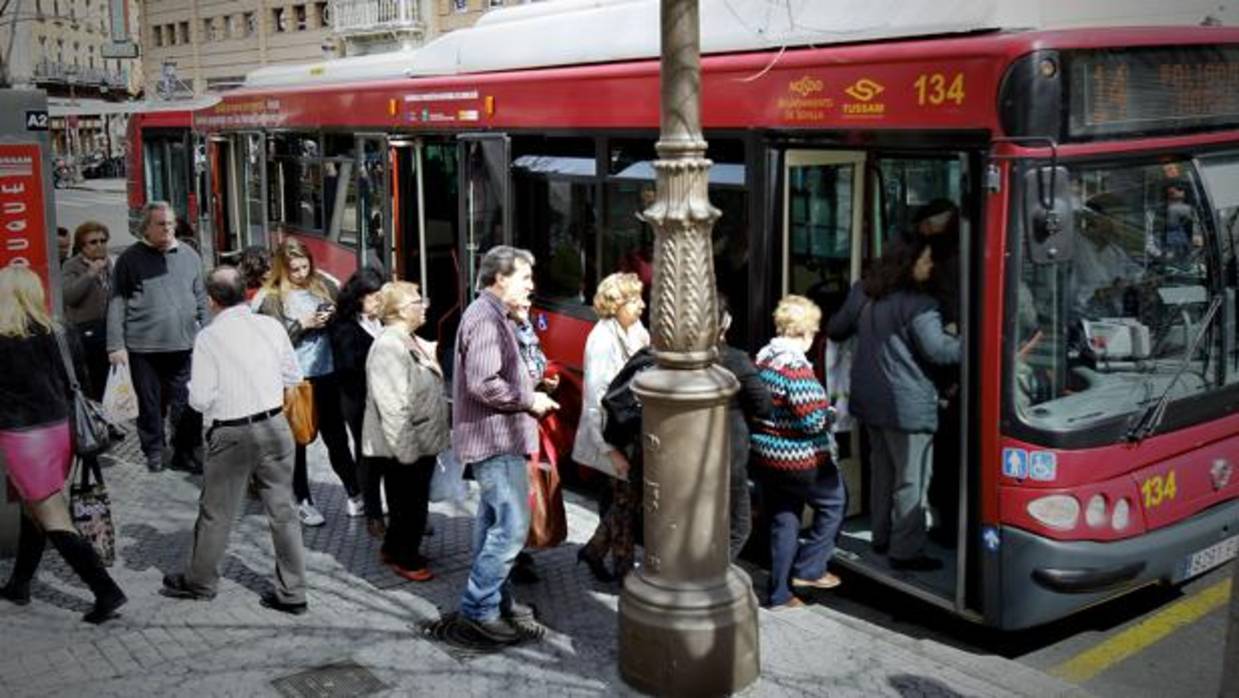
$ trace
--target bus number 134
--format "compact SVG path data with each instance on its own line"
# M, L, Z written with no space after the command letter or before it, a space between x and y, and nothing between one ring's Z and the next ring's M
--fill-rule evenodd
M958 73L950 78L940 73L922 74L916 81L914 85L917 91L918 105L941 106L947 102L952 102L956 105L962 105L966 96L964 74Z
M1177 491L1175 471L1171 470L1163 476L1157 475L1145 480L1141 485L1141 491L1143 496L1145 509L1156 507L1175 498Z

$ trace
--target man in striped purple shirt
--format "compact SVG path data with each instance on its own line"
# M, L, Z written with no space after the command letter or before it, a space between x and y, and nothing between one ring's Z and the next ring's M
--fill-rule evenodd
M478 285L481 291L463 314L456 338L454 364L452 445L458 459L471 467L481 494L474 531L473 564L460 604L460 617L481 641L496 645L512 644L520 638L511 621L532 621L532 610L514 600L508 576L527 537L530 519L526 459L539 448L535 418L559 406L545 394L537 391L523 365L509 312L528 300L533 289L532 272L535 257L526 250L498 245L487 252L480 263Z

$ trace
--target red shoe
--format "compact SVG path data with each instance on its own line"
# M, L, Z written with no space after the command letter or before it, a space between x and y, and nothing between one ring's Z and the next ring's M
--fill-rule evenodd
M393 572L399 576L414 582L425 582L434 579L434 574L426 567L411 570L394 563L390 565Z

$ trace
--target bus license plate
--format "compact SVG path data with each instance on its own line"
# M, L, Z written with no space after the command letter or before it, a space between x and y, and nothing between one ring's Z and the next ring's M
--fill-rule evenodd
M1196 576L1225 563L1239 556L1239 534L1190 555L1185 562L1184 572L1180 579L1186 579Z

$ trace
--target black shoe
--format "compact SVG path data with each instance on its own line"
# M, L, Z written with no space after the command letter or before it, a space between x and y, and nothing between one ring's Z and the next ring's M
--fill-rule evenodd
M509 645L517 643L521 638L517 630L510 624L499 618L488 621L481 621L460 616L459 621L481 640L496 645Z
M196 461L191 457L175 454L167 467L172 470L185 472L192 475L203 475L203 467L201 461Z
M528 585L536 583L540 581L540 577L537 572L532 556L527 553L521 552L517 557L513 568L510 577L514 584Z
M501 607L501 618L517 622L527 622L535 620L536 616L534 608L530 605L524 604L513 599L510 604L506 609Z
M126 432L120 427L114 424L109 423L108 428L109 436L112 441L115 442L123 441L126 437Z
M118 617L117 610L128 601L127 597L117 589L115 594L97 598L92 610L83 615L83 621L96 625Z
M260 598L260 605L267 608L289 614L294 615L305 615L308 611L308 605L306 602L296 603L288 603L280 601L277 597L274 592L269 591L263 593Z
M170 574L163 577L163 587L158 591L161 595L172 598L208 601L215 597L215 593L196 591L190 588L184 574Z
M146 455L146 465L148 472L157 473L164 470L163 454Z
M607 568L603 560L588 553L586 547L578 548L577 559L578 564L584 562L597 580L603 582L611 582L615 581L615 577Z
M31 601L30 589L28 585L18 585L10 581L7 585L0 587L0 597L18 606L27 606Z
M941 569L944 563L938 559L929 557L922 555L916 557L904 559L893 557L889 559L890 565L894 570L919 571L932 571Z

